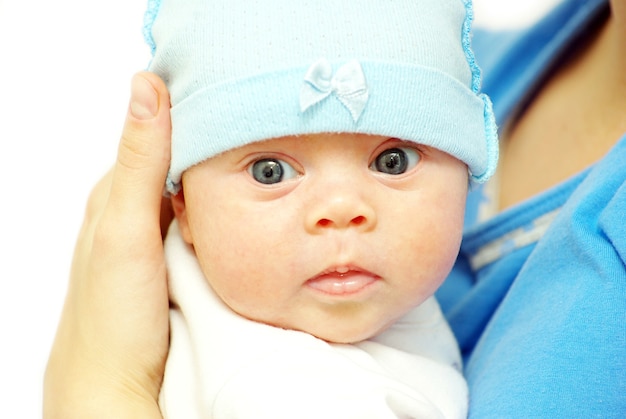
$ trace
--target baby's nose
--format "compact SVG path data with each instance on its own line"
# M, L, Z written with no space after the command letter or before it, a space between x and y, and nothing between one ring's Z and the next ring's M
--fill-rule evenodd
M356 228L362 231L367 231L372 229L376 223L376 214L373 207L362 197L357 192L350 192L345 194L337 193L332 193L316 203L314 207L309 212L306 223L308 231L320 233L329 229L339 229Z

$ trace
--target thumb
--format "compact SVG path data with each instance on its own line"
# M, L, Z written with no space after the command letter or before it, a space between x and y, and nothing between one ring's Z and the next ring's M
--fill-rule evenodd
M121 206L115 209L116 214L130 214L151 221L158 220L161 202L162 192L170 161L170 140L171 134L169 94L165 85L159 77L149 72L141 72L134 76L131 83L131 96L129 109L118 151L117 161L114 168L109 202Z

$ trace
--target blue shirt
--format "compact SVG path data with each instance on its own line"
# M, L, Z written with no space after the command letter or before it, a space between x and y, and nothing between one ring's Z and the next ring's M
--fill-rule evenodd
M603 159L590 168L560 184L481 223L477 218L477 208L485 198L480 187L470 193L464 238L457 265L436 295L459 341L465 360L465 372L470 388L470 418L579 417L626 418L626 139L624 135ZM567 50L590 25L608 9L607 0L565 0L547 16L532 27L509 33L476 32L473 46L484 73L483 90L491 96L499 124L503 125L528 98Z

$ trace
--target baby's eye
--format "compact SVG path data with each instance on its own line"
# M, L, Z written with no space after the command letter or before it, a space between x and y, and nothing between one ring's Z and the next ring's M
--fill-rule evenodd
M271 158L264 158L253 163L249 166L248 171L257 182L264 184L276 184L286 179L290 179L296 177L298 173L291 165L282 160Z
M418 151L410 147L398 147L385 150L378 155L372 163L370 167L371 170L375 170L382 173L396 175L404 173L408 170L416 166L420 159Z

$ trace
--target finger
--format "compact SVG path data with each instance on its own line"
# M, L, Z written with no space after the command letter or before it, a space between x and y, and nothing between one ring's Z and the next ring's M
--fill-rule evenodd
M163 300L165 283L161 281L163 268L161 221L163 190L170 160L170 139L171 135L169 95L165 85L157 75L147 72L140 72L133 77L131 85L131 95L127 116L119 146L117 159L112 171L110 189L103 211L93 233L93 246L91 251L103 256L91 259L91 269L97 274L89 277L94 279L93 289L100 294L100 300L121 303L138 295L146 296L158 293L159 305ZM150 313L151 308L146 306L146 314Z
M131 87L131 97L128 114L120 142L116 164L114 168L109 202L119 206L115 211L117 216L124 214L131 215L138 219L153 222L159 219L162 192L170 160L170 143L171 129L169 113L170 106L168 93L164 84L155 74L143 72L133 76Z
M99 338L88 334L97 332L103 345L108 347L112 353L121 348L120 352L133 353L132 347L139 351L146 347L155 346L152 341L157 340L162 344L167 342L167 288L160 220L164 185L170 158L170 140L171 132L169 95L163 82L154 73L142 72L133 77L131 85L131 97L127 116L119 146L117 160L112 170L109 189L102 212L92 230L86 229L87 238L91 237L91 247L85 246L86 256L78 259L87 261L83 283L84 291L81 296L90 315L85 317L84 332L93 343ZM110 324L118 325L110 336L103 332ZM137 333L142 327L146 327L155 333Z

